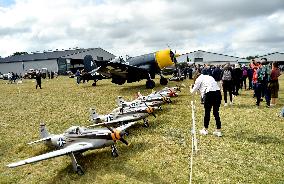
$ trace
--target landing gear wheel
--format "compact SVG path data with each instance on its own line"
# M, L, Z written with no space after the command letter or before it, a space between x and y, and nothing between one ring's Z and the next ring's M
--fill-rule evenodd
M146 119L143 120L144 122L143 126L148 128L149 126L148 120Z
M84 175L84 172L81 166L79 165L77 165L76 172L78 175Z
M153 89L155 86L155 82L152 80L147 80L146 83L146 88L149 89Z
M118 157L118 155L116 147L114 145L110 147L112 148L111 155L114 157Z
M125 131L125 135L128 136L129 136L129 131Z
M162 77L160 80L160 84L163 85L167 85L168 84L168 80L166 78Z

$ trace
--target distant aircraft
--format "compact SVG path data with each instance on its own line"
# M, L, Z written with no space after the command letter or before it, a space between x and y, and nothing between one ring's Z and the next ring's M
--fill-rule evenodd
M164 67L175 65L177 61L176 60L174 52L169 49L165 50L162 50L152 53L134 57L130 57L125 61L120 57L113 60L109 62L102 63L100 67L97 72L105 76L112 78L112 83L121 85L125 83L125 82L130 83L142 80L143 79L147 79L146 88L151 89L155 87L155 82L151 79L154 79L156 74L161 75L160 82L161 85L167 85L168 81L165 77L162 76L161 71Z
M100 67L101 63L106 62L108 61L96 61L95 63L91 55L86 55L84 58L84 71L83 71L81 76L81 80L86 81L92 80L95 82L91 85L94 86L96 86L97 81L106 78L106 77L97 72Z
M75 155L91 149L97 149L109 146L111 146L112 152L112 156L116 157L118 156L117 149L115 145L116 141L120 141L127 145L128 145L127 141L122 137L126 134L125 130L136 123L132 122L118 127L114 129L104 125L108 128L102 128L90 129L83 127L73 126L68 129L62 134L57 135L53 135L49 134L45 126L45 124L41 124L40 127L41 139L32 142L27 144L32 144L40 142L44 142L48 145L51 145L57 148L57 150L33 157L17 162L6 165L11 168L40 161L64 155L68 155L71 157L73 168L79 175L83 175L84 173L82 168L77 162Z

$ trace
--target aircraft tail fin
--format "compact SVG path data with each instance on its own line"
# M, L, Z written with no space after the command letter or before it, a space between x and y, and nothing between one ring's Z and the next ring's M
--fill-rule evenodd
M86 55L84 58L84 69L86 72L90 72L97 68L98 68L95 61L93 59L91 55Z
M122 106L125 102L125 100L120 96L118 96L117 99L117 104L118 106Z
M41 123L40 126L40 132L41 138L46 138L50 136L50 135L45 125L45 123Z
M90 108L90 121L93 121L97 119L98 118L98 114L96 112L95 108Z

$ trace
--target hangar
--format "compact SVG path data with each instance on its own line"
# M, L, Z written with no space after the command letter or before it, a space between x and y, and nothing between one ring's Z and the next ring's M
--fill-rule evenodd
M85 65L83 65L84 56L91 55L94 61L108 61L116 57L114 55L108 52L101 48L91 48L87 49L75 48L76 49L64 50L47 51L41 52L37 52L30 54L10 56L5 58L0 58L0 73L5 73L12 72L20 74L24 74L30 69L39 69L46 68L50 71L56 72L59 74L66 74L66 71L70 71L74 72L77 68L81 68Z
M277 62L282 65L284 65L284 53L276 52L272 53L269 53L265 55L261 56L259 56L259 59L264 58L268 59L267 60L267 61L272 62Z
M227 64L225 63L235 64L246 59L237 57L233 56L230 56L222 54L214 53L201 50L196 50L198 51L195 51L181 55L178 58L177 56L177 61L180 62L191 62L197 64L201 64L201 65L205 64L220 65Z

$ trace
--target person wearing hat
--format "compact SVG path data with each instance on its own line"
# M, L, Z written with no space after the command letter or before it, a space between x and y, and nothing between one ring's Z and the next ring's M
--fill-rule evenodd
M219 109L221 102L222 98L220 90L220 88L217 83L213 77L208 75L208 73L204 71L202 74L197 77L193 87L192 86L189 92L194 93L198 91L201 93L201 96L204 100L204 107L205 111L204 118L204 128L199 132L203 135L207 135L208 134L208 130L210 118L211 109L213 108L213 114L215 118L216 124L216 129L213 133L213 135L220 137L222 136L221 129L221 122L219 113Z

